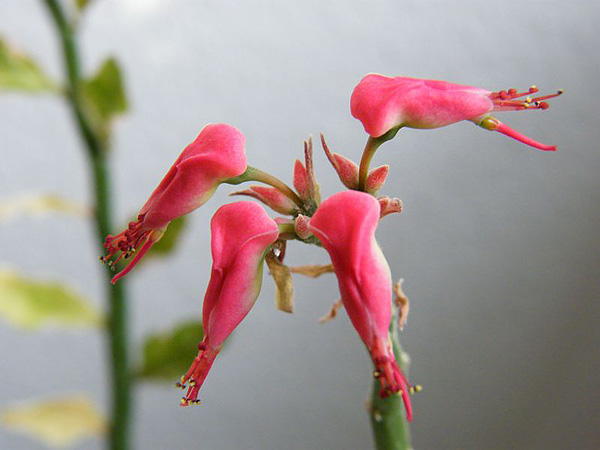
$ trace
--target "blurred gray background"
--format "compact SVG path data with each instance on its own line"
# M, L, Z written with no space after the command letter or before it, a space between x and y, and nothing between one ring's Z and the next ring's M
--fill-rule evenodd
M420 450L600 449L599 330L600 311L598 94L600 87L597 25L600 7L593 1L366 1L96 0L83 19L82 48L85 69L91 73L105 56L117 55L124 69L132 111L117 123L112 164L119 219L125 220L140 207L180 151L207 122L229 122L246 134L249 163L290 181L294 158L301 156L302 138L324 132L332 149L358 161L366 137L360 124L349 115L349 98L354 85L368 72L440 79L492 89L538 85L544 93L564 88L567 94L551 102L551 110L500 114L501 120L541 142L558 145L558 153L544 153L465 123L431 131L405 130L379 151L373 164L390 163L392 173L382 193L403 198L405 211L382 221L377 235L396 278L402 277L413 308L401 340L412 358L411 379L426 388L414 400L413 445ZM255 450L372 449L371 433L364 405L371 383L371 361L344 313L330 324L316 323L338 297L335 278L331 275L315 280L296 278L297 313L289 316L274 309L274 283L266 275L261 298L214 367L202 391L203 406L183 409L178 406L180 392L168 385L142 385L137 391L134 441L138 449ZM55 96L0 95L0 197L26 192L53 192L84 203L90 198L87 168L66 104ZM0 404L58 393L86 390L103 405L107 399L103 340L92 331L27 333L0 323ZM176 255L141 267L130 276L132 334L137 344L146 333L167 329L180 320L199 317L210 266L209 219L232 189L225 187L196 213ZM55 217L0 223L0 260L32 276L67 280L102 305L101 271L90 223L76 218ZM54 32L40 1L0 1L0 33L40 60L50 74L59 78L62 67ZM317 174L325 197L342 188L321 151L316 151ZM288 262L295 264L327 262L323 250L292 243ZM0 449L12 450L44 448L29 439L0 430ZM100 449L100 443L90 439L76 448Z

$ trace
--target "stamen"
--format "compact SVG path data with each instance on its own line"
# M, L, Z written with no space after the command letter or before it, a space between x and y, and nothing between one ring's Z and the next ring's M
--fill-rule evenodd
M409 391L409 384L404 374L396 362L391 348L382 341L376 342L371 351L372 359L375 365L373 376L380 381L381 387L379 394L381 398L386 398L395 393L400 393L406 410L407 420L412 420L412 408Z
M197 397L200 389L219 351L218 349L210 349L203 340L199 345L199 347L203 347L193 361L187 373L181 379L178 385L183 385L185 388L185 383L189 381L189 386L188 391L185 397L185 405L182 401L182 406L195 405L202 403Z
M545 100L557 97L563 94L564 92L564 90L563 89L559 89L555 94L552 94L544 96L537 97L532 100L537 101Z
M493 110L496 111L516 110L533 109L548 109L549 105L543 101L560 95L564 92L561 88L557 93L538 97L531 97L530 94L536 93L539 91L536 85L531 86L527 92L518 93L513 87L507 91L500 91L490 94L490 97L494 105ZM520 100L517 99L524 96L528 96L524 99Z
M423 388L422 387L421 385L411 385L409 389L409 392L411 396L413 396L417 393L421 392Z
M491 99L495 99L499 98L503 100L508 99L513 99L528 95L539 91L537 87L534 85L529 88L527 92L518 93L516 89L511 87L508 91L503 90L491 93Z

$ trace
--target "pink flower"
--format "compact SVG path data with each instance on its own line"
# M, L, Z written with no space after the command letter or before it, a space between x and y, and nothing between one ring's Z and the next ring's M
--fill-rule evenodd
M375 366L375 374L381 382L380 396L384 397L401 390L408 420L412 420L412 409L409 392L410 385L396 362L388 335L391 319L392 285L389 267L374 237L375 232L380 216L380 206L378 200L368 194L356 191L344 191L331 196L320 205L310 221L310 229L321 242L330 255L337 276L343 304L353 324L369 351Z
M539 143L513 130L489 114L495 111L514 111L528 109L547 109L549 105L544 100L561 95L561 90L556 94L532 98L528 96L539 91L534 85L527 92L519 93L513 88L506 91L493 92L483 89L434 80L428 80L404 77L388 77L376 74L369 74L364 77L354 89L351 99L351 112L354 117L361 121L366 132L373 138L377 138L394 129L402 127L430 129L441 127L465 120L469 120L486 129L499 132L538 149L554 151L556 147Z
M279 233L277 223L269 217L263 207L247 200L221 206L212 218L211 225L212 240L211 245L213 261L211 276L204 299L202 320L204 329L204 339L198 346L199 352L186 375L181 380L182 387L189 381L188 393L182 400L182 407L195 403L200 389L219 351L220 346L248 313L258 297L261 287L264 256L270 245L277 240Z
M115 236L108 235L105 242L106 256L101 258L113 265L123 258L127 258L135 252L135 256L125 269L120 272L111 280L113 284L132 270L144 255L162 236L170 221L194 210L208 201L222 181L240 175L246 170L245 139L241 132L232 126L225 124L208 124L200 133L194 141L185 148L139 212L136 221L130 222L127 229ZM117 255L114 261L110 259Z

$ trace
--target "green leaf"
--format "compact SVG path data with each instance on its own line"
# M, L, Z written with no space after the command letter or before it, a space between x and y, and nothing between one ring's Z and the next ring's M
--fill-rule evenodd
M186 220L187 220L186 216L182 216L171 221L160 240L153 246L146 257L146 258L155 256L159 257L163 257L174 251L180 238L182 233L185 229L187 224Z
M148 336L143 345L143 364L138 374L140 378L150 380L170 380L179 379L188 369L198 352L198 344L203 338L203 331L202 324L198 321L191 321L176 326L173 330Z
M81 12L90 4L92 0L75 0L75 5L78 11Z
M0 423L8 429L23 433L37 439L54 448L60 448L69 446L87 437L100 435L106 432L107 428L106 421L97 410L91 400L83 394L66 396L43 401L23 403L11 406L3 410L0 414Z
M13 197L5 198L0 200L0 221L6 221L23 216L29 217L32 216L36 217L45 216L51 213L58 213L76 216L87 216L90 212L87 208L82 205L63 198L54 194L22 194Z
M57 282L41 281L26 278L10 270L0 269L0 315L14 325L28 329L35 329L52 324L73 327L93 327L100 326L103 321L101 315L88 300L70 288Z
M39 92L56 90L57 89L53 82L47 77L36 63L29 57L23 54L18 50L10 46L4 40L0 38L0 90L20 90L34 93Z
M92 121L97 129L100 130L101 137L105 139L109 136L111 120L117 115L127 111L128 105L124 89L122 78L121 71L117 62L114 58L108 58L101 66L95 75L84 82L81 90L84 103Z

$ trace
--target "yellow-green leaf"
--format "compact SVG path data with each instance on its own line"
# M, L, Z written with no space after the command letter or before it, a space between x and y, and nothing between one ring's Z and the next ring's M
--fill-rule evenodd
M270 272L276 284L276 308L284 312L293 313L294 309L294 302L293 283L290 268L281 262L273 252L268 252L265 258L267 264Z
M24 277L15 272L5 269L0 269L0 315L14 325L29 329L35 329L47 325L56 325L72 327L81 327L100 326L103 321L101 315L87 299L69 287L57 282L36 280Z
M39 92L55 90L56 86L43 72L37 64L31 58L12 47L2 39L0 37L0 90L18 90L30 92Z
M57 448L69 446L88 437L101 435L107 431L107 422L97 410L92 401L82 394L77 394L42 401L17 404L4 408L0 414L0 423L8 429L26 434L43 442L49 446Z
M5 198L0 200L0 221L5 221L17 218L23 216L43 216L52 213L58 213L79 216L85 216L89 214L89 209L78 203L63 198L53 194L22 194L13 197Z
M146 338L143 347L143 362L139 374L140 378L151 380L173 380L178 379L185 374L198 352L198 344L203 338L203 331L202 324L198 321L191 321L179 325L169 331L151 335Z
M89 79L85 81L82 87L82 92L83 100L90 118L101 133L103 138L107 138L109 134L111 120L117 115L127 111L128 105L124 89L120 67L114 58L109 58L104 62L96 73Z
M187 222L186 216L182 216L171 221L160 240L154 245L148 253L146 260L149 257L157 256L161 257L166 256L175 249L183 231L185 230Z
M91 2L91 0L75 0L75 4L78 11L80 12L84 10Z

